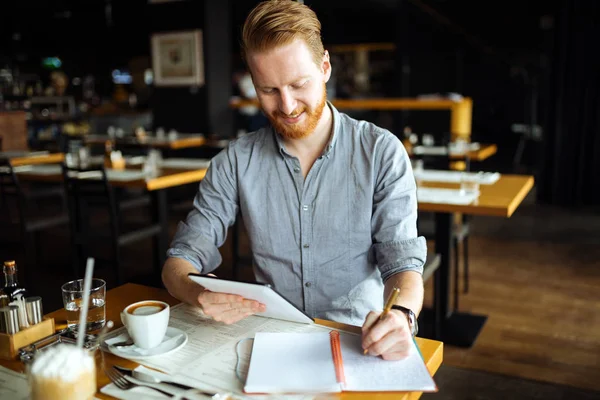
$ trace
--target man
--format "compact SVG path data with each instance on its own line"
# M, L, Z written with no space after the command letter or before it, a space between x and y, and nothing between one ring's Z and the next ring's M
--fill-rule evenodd
M214 158L194 200L194 207L185 221L180 223L163 270L163 280L170 293L181 300L202 307L205 314L225 323L233 323L251 314L264 311L264 304L238 296L205 291L186 277L189 272L208 274L222 262L218 250L225 240L227 228L232 225L239 210L249 233L256 279L270 284L309 315L363 326L363 346L370 354L398 360L408 354L412 327L407 316L419 313L423 299L422 270L426 255L425 241L416 231L417 204L415 183L407 154L399 140L389 132L363 121L357 121L339 112L326 101L325 85L331 74L329 55L321 42L320 23L311 9L296 2L285 0L261 2L249 15L243 28L242 49L262 108L272 125L232 142L229 147ZM402 290L396 302L399 307L379 320L384 301L395 286Z

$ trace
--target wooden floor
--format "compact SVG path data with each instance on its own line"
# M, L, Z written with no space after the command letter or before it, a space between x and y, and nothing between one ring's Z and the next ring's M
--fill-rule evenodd
M586 217L582 215L570 217L562 211L537 210L530 205L509 220L480 219L474 221L475 233L470 243L471 268L470 291L459 298L460 310L489 316L487 322L473 347L468 349L445 346L444 363L449 365L568 385L600 391L600 215ZM431 303L432 283L426 285L426 303ZM564 227L557 226L555 218L563 221Z

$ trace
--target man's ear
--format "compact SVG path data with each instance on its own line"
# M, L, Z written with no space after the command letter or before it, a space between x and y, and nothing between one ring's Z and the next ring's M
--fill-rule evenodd
M328 82L331 76L332 71L332 67L329 54L327 50L324 51L323 59L321 67L323 75L323 78L324 82Z

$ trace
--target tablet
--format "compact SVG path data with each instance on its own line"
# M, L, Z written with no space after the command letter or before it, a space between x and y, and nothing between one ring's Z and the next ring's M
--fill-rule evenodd
M313 324L314 320L288 300L272 288L269 284L256 282L248 282L236 281L192 273L188 273L190 279L211 291L223 293L236 294L248 299L259 301L266 306L266 311L254 315L301 323Z

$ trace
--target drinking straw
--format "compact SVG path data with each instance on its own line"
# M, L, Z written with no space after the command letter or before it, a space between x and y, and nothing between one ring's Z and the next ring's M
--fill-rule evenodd
M80 308L80 317L78 329L77 342L77 346L82 349L86 333L87 317L91 284L93 274L94 264L94 258L89 257L87 260L86 271L84 280L83 297L82 304Z

